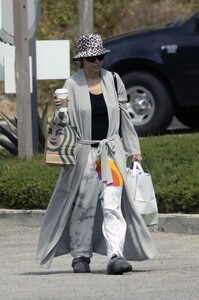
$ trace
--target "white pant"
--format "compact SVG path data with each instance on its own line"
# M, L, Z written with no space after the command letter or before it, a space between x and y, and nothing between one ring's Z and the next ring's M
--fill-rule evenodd
M72 214L70 226L70 234L71 242L70 240L71 256L76 257L82 256L87 257L92 257L92 237L94 220L96 211L97 202L100 198L104 218L103 219L102 229L107 248L107 256L109 260L113 254L117 254L119 256L123 256L123 252L126 230L126 223L123 217L121 209L121 199L123 184L123 180L117 187L117 182L113 185L107 185L100 180L100 174L96 171L97 151L96 149L92 148L89 153L88 160L83 176Z

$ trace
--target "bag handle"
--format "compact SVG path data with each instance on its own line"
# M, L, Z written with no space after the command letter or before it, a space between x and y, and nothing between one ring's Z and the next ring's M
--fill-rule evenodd
M138 161L135 161L134 163L137 169L139 169L141 173L144 173L144 171L141 165Z
M136 176L136 173L138 169L140 173L144 173L144 171L141 165L138 161L133 161L135 162L131 162L130 166L129 164L130 173L134 176Z
M118 97L118 87L116 75L113 71L112 73L114 81L115 89Z

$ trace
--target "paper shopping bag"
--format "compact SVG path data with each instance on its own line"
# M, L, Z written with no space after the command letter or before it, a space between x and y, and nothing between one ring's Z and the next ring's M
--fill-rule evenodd
M77 141L77 134L75 129L76 128L66 124L65 126L60 125L56 125L54 124L48 127L46 138L45 157L45 162L50 165L65 166L75 165L76 163Z

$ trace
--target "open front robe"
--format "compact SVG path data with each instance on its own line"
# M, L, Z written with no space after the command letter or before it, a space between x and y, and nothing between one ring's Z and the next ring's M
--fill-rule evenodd
M105 151L115 160L124 180L124 185L122 199L122 211L127 224L127 228L124 249L124 257L128 260L133 260L138 261L153 258L156 253L156 249L150 233L137 209L134 204L134 194L127 185L126 174L126 162L127 156L140 153L139 141L129 114L125 106L127 97L124 85L117 73L118 97L115 88L112 73L101 68L101 79L102 89L108 112L109 126L107 137L108 139L114 135L117 137L106 142L105 147ZM77 162L75 166L62 168L55 188L51 198L42 224L37 251L37 262L42 265L49 267L54 257L65 254L70 252L70 242L69 229L72 210L87 160L90 147L88 144L78 144ZM81 140L91 140L91 108L89 92L84 71L82 68L66 81L64 86L69 90L69 104L68 109L70 124L76 126ZM106 256L106 248L104 238L102 232L102 213L100 203L98 204L93 231L93 244L92 251ZM120 125L121 127L122 141L118 134Z

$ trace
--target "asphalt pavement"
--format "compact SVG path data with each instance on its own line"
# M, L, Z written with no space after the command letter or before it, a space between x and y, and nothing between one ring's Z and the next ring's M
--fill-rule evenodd
M175 233L156 230L152 230L152 234L157 247L158 253L154 259L141 262L132 262L133 268L133 272L122 275L107 275L106 268L106 257L94 254L91 264L91 274L74 274L71 267L71 255L66 255L55 258L50 269L44 269L37 265L35 261L35 256L40 227L44 212L39 210L36 214L32 212L21 212L21 214L13 211L9 213L1 210L0 226L0 300L7 300L76 300L83 299L88 300L92 299L123 300L195 300L199 299L199 235L190 233L185 234Z

